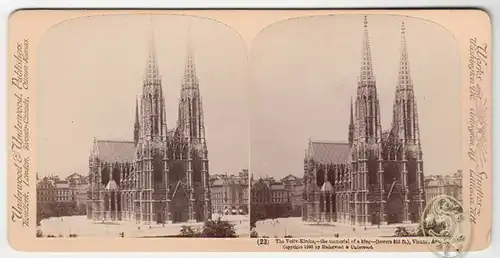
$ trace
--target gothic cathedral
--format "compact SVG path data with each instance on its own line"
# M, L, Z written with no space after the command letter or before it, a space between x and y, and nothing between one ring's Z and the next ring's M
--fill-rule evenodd
M133 132L134 141L117 141L95 140L89 159L89 183L87 207L87 215L90 220L134 220L138 223L154 224L159 223L199 222L211 219L211 211L207 144L205 138L204 116L202 102L192 49L188 46L187 57L181 87L177 123L174 129L168 129L166 116L165 99L163 95L162 84L153 38L144 75L140 100L136 102L135 121Z
M304 202L302 215L304 221L340 222L358 226L381 225L392 223L417 223L424 208L423 166L417 109L412 80L410 74L404 22L401 26L401 43L400 64L393 108L393 118L390 130L382 132L380 108L375 78L372 63L367 20L365 16L361 67L354 107L351 100L351 106L348 142L344 143L310 141L304 162L305 178Z

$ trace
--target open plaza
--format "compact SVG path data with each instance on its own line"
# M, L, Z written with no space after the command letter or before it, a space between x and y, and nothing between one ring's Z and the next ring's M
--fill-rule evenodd
M44 236L51 235L58 237L60 236L67 237L72 234L75 234L79 237L119 237L122 231L125 237L149 237L172 236L178 235L183 225L190 226L194 229L203 227L204 222L190 223L160 224L148 225L137 224L133 221L101 222L97 222L87 219L86 216L68 216L64 217L56 217L42 220L38 229L41 230ZM239 237L249 237L249 219L248 215L226 215L221 217L221 220L226 220L230 222L234 225L235 230ZM214 220L218 219L219 215L213 215Z
M294 237L334 237L336 233L341 237L353 237L357 236L362 237L392 237L397 227L414 228L418 227L418 224L391 224L378 227L376 225L365 228L361 227L355 227L345 224L329 224L325 223L321 224L317 223L304 223L300 217L291 217L287 218L269 219L257 222L255 231L257 232L259 237L265 236L272 237L283 237L287 235Z

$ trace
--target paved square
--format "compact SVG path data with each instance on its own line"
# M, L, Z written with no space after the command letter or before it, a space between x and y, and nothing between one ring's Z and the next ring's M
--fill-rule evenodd
M259 236L278 237L283 237L286 235L290 235L294 237L334 237L334 234L338 233L340 237L389 237L393 235L397 227L415 228L418 224L392 224L378 227L374 226L368 227L367 229L356 227L354 231L352 226L343 224L315 224L303 222L300 217L291 217L289 218L279 218L274 220L270 219L262 221L258 221L256 224L256 230Z
M76 234L80 237L119 237L120 232L124 232L125 237L142 237L178 235L183 225L188 225L194 228L202 228L203 222L194 223L170 224L139 225L132 221L106 222L97 222L87 219L86 216L68 216L64 217L46 219L41 221L39 229L43 232L44 236L50 235L67 237L71 234ZM235 226L235 230L239 237L249 237L249 219L248 215L227 215L220 218L229 221ZM214 215L212 219L217 219L220 215Z

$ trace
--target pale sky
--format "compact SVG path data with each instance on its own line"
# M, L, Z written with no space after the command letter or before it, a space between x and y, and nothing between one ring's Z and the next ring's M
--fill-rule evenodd
M38 119L38 171L41 176L51 174L66 176L73 173L88 174L88 159L94 138L108 140L133 140L133 130L135 114L135 99L141 93L143 72L146 64L151 31L149 15L111 15L70 20L56 26L46 34L39 48L37 105ZM193 18L187 16L155 15L152 19L157 56L163 80L163 89L166 100L168 129L173 128L177 119L178 100L185 61L189 25L196 66L204 108L205 124L210 164L210 173L236 173L249 167L249 129L247 92L248 86L247 49L240 36L227 26L207 19Z
M303 161L308 139L347 142L348 132L350 96L355 97L357 76L360 70L363 29L363 15L335 15L292 19L271 25L261 32L252 44L250 55L252 71L251 95L251 170L255 177L268 175L280 178L289 174L303 176ZM459 58L457 45L452 35L439 25L420 19L386 15L370 15L368 21L372 57L380 103L382 130L389 130L392 117L392 109L398 72L401 22L405 22L407 34L410 68L417 100L421 141L423 150L424 174L451 174L461 167L461 138Z

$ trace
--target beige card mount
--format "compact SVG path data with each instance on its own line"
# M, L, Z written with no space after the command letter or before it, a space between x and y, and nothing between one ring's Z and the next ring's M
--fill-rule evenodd
M351 252L435 252L448 258L489 247L491 222L491 22L486 12L475 10L21 10L11 14L9 27L8 92L9 174L8 178L9 242L14 249L22 251L134 251Z

